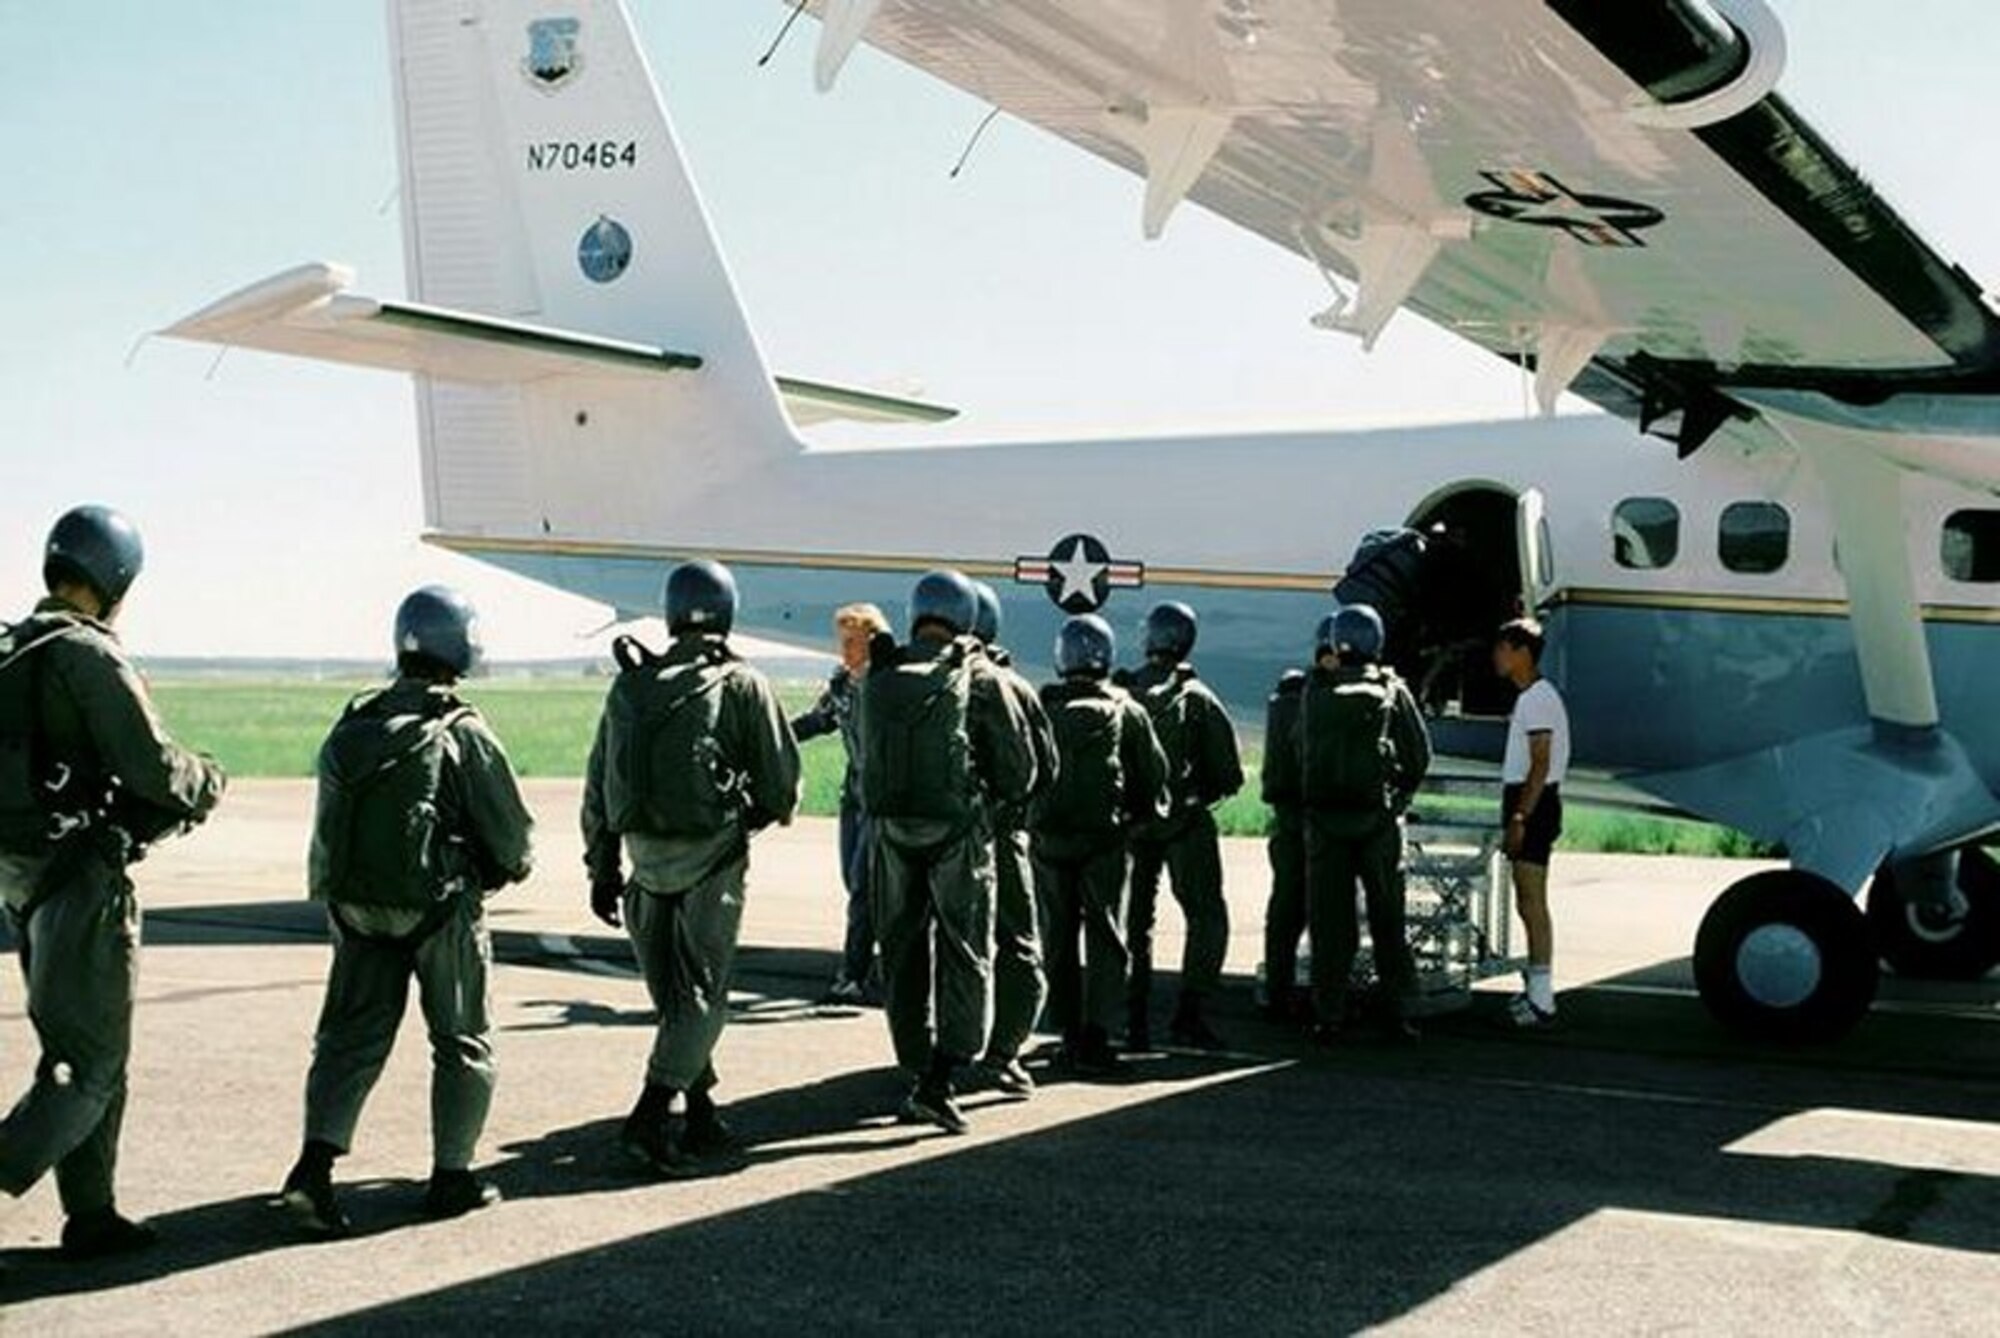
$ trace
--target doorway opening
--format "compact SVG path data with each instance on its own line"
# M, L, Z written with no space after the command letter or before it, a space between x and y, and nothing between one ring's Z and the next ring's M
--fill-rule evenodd
M1492 673L1491 658L1495 630L1527 607L1525 574L1522 570L1521 500L1511 489L1472 483L1432 496L1412 515L1409 525L1426 537L1427 555L1423 621L1426 633L1412 680L1427 710L1435 714L1474 717L1504 716L1511 708L1515 692Z
M1513 690L1493 675L1490 660L1494 631L1528 605L1523 569L1522 498L1513 491L1492 483L1466 482L1438 491L1417 507L1402 528L1369 535L1334 593L1340 601L1374 603L1389 628L1388 658L1417 693L1422 706L1432 717L1503 717L1511 707Z

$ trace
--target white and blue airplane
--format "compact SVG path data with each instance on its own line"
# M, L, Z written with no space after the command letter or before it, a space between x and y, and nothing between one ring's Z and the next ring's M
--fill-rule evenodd
M899 604L916 572L948 563L1003 588L1012 642L1043 647L1066 612L1102 607L1128 625L1155 599L1184 599L1201 613L1203 668L1240 712L1253 712L1280 668L1299 661L1344 562L1370 530L1446 525L1458 562L1414 583L1398 619L1476 643L1518 605L1543 612L1582 762L1675 806L1786 846L1791 865L1730 887L1702 921L1694 961L1704 1000L1724 1020L1767 1036L1838 1035L1870 1006L1881 958L1906 974L1973 978L2000 963L2000 867L1980 846L2000 828L2000 715L1990 709L2000 596L2000 321L1975 282L1927 246L1777 92L1785 37L1759 0L1093 0L815 0L822 87L863 40L1139 175L1148 235L1187 198L1310 261L1334 294L1317 323L1371 342L1405 306L1530 371L1544 410L1572 390L1607 411L1597 416L1391 431L1318 431L893 450L812 450L800 430L824 418L936 422L946 407L772 374L742 306L627 15L617 0L390 0L409 299L368 298L339 266L310 264L245 288L170 327L180 337L413 373L429 541L637 615L654 608L664 569L687 554L721 557L740 574L748 630L816 644L839 602ZM1453 752L1491 755L1502 709L1479 678L1445 675L1438 729Z

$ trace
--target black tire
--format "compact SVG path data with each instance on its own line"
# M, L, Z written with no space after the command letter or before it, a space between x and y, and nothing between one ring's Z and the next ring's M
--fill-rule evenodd
M1865 918L1851 897L1826 879L1800 870L1775 870L1752 875L1731 886L1711 907L1699 928L1693 963L1700 994L1709 1011L1725 1026L1756 1039L1789 1043L1814 1043L1838 1039L1859 1023L1874 999L1879 974L1874 947Z
M2000 964L2000 864L1989 851L1974 847L1961 852L1957 885L1969 904L1965 917L1947 924L1906 903L1888 867L1877 874L1870 891L1867 916L1880 958L1900 977L1923 980L1966 981L1981 979Z

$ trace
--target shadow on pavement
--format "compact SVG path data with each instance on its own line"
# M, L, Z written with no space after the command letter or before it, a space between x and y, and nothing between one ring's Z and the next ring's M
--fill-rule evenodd
M1723 1066L1653 1092L1620 1089L1589 1049L1479 1044L1448 1035L1416 1052L1368 1047L1190 1089L1161 1088L1163 1099L841 1183L836 1193L804 1193L362 1311L317 1328L327 1333L505 1323L525 1294L562 1299L553 1327L577 1331L636 1324L699 1332L1051 1331L1346 1332L1400 1316L1482 1270L1604 1209L1818 1228L2000 1255L2000 1180L1824 1156L1759 1155L1729 1148L1783 1115L1874 1094L1873 1108L1965 1117L1992 1110L1993 1083L1969 1091L1938 1084L1910 1098L1796 1071L1776 1076L1787 1100ZM846 1130L873 1108L882 1075L860 1074L742 1104L735 1115L753 1137L811 1140L817 1129ZM520 1177L557 1173L535 1169L612 1136L608 1120L517 1150Z
M255 903L228 903L146 910L143 921L143 943L149 947L219 947L310 944L328 942L324 906L301 899ZM598 972L605 963L630 969L635 963L629 942L620 931L602 928L586 934L554 934L510 926L504 917L494 917L490 925L496 959L507 964ZM836 950L745 945L738 952L738 972L808 984L814 992L831 980L840 958ZM5 917L0 915L0 950L12 946Z
M928 1130L903 1130L894 1124L893 1113L901 1089L894 1069L877 1069L844 1074L808 1085L755 1096L727 1105L723 1112L746 1150L745 1161L751 1164L792 1159L801 1156L867 1152L908 1145L936 1134ZM531 1140L502 1145L503 1160L492 1169L492 1177L510 1200L561 1196L648 1183L648 1178L628 1161L617 1142L625 1111L620 1109L577 1126L556 1130Z
M1356 1041L1325 1055L1237 1018L1238 1044L1299 1059L1273 1068L1247 1056L1167 1054L1139 1065L1133 1080L1158 1099L872 1174L377 1306L320 1326L322 1332L484 1328L518 1321L523 1296L549 1298L542 1331L664 1326L695 1332L1221 1331L1271 1333L1348 1331L1402 1315L1481 1271L1604 1210L1816 1228L2000 1256L2000 1179L1838 1157L1731 1150L1785 1116L1827 1108L1990 1121L2000 1089L1990 1064L1979 1078L1882 1080L1880 1069L1772 1061L1772 1056L1683 1053L1672 1036L1715 1039L1686 1002L1606 995L1565 1000L1566 1031L1522 1041L1500 1037L1474 1016L1438 1029L1412 1050ZM875 1069L749 1098L728 1109L755 1162L814 1158L941 1136L885 1123L901 1085L892 1071ZM7 1290L18 1297L121 1286L286 1245L261 1201L235 1200L159 1218L169 1243L142 1259L72 1270L19 1256ZM513 1200L611 1192L642 1183L617 1161L618 1110L504 1149L491 1174ZM1871 1043L1889 1048L1921 1034L1942 1064L1992 1052L1984 1023L1936 1021ZM387 1184L355 1195L356 1217L368 1231L415 1220L418 1186ZM1661 1031L1663 1047L1636 1054L1611 1042ZM1246 1069L1231 1081L1189 1087L1186 1079Z
M1585 990L1564 995L1560 1031L1517 1037L1494 1029L1495 995L1467 1013L1432 1023L1422 1046L1401 1049L1357 1038L1328 1054L1252 1017L1240 992L1218 1016L1235 1054L1166 1054L1136 1063L1128 1080L1152 1100L997 1141L966 1140L956 1151L384 1304L318 1326L322 1332L489 1328L519 1322L523 1297L547 1298L538 1331L650 1328L748 1333L1025 1331L1344 1332L1397 1318L1496 1264L1603 1211L1816 1228L2000 1258L2000 1177L1855 1157L1746 1151L1735 1145L1791 1116L1833 1110L1990 1123L2000 1111L2000 1027L1982 1017L1878 1012L1841 1046L1777 1052L1726 1036L1684 996ZM940 1138L889 1122L901 1084L881 1068L751 1097L728 1107L751 1164L843 1156ZM21 1250L1 1258L0 1294L14 1299L114 1288L295 1245L297 1238L261 1199L235 1199L158 1217L166 1243L136 1259L70 1268ZM511 1200L608 1193L641 1185L616 1148L622 1108L502 1149L490 1173ZM829 954L747 950L740 960L743 991L781 1000L788 982L818 975ZM419 1185L394 1182L358 1187L348 1195L358 1224L371 1233L418 1221ZM644 1025L646 1017L578 1001L550 1000L555 1026Z
M1591 1045L1646 1056L1679 1056L1752 1060L1794 1067L1900 1073L2000 1075L2000 986L1994 982L1958 983L1902 981L1885 975L1878 1005L1852 1032L1832 1043L1808 1046L1776 1046L1751 1039L1717 1026L1694 995L1659 984L1693 974L1689 960L1678 957L1562 994L1563 1029L1547 1039L1556 1045Z
M201 1205L149 1218L160 1234L160 1242L147 1250L118 1258L79 1264L65 1262L55 1247L0 1251L0 1300L18 1301L128 1287L280 1250L310 1250L322 1242L300 1231L286 1211L275 1203L275 1187L285 1168L277 1167L272 1195L253 1195ZM373 1180L341 1184L341 1198L355 1226L347 1239L367 1238L422 1223L423 1181Z

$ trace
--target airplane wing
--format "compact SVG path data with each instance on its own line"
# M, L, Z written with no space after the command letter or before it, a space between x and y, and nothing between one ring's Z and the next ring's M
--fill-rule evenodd
M813 0L823 22L820 77L827 84L857 38L1146 179L1141 223L1153 235L1184 196L1318 265L1337 291L1317 323L1371 340L1403 305L1536 373L1545 410L1568 388L1693 450L1744 406L1729 394L1738 386L1878 396L1887 389L2000 388L2000 325L1975 282L1935 253L1772 88L1784 61L1782 31L1760 0L1105 0L1082 6L1039 0Z
M425 305L379 299L352 294L353 273L339 266L317 263L296 267L227 296L161 331L170 337L407 372L472 384L521 384L564 375L647 378L701 369L702 355ZM776 381L788 411L799 426L835 420L870 423L937 422L956 416L954 409L918 400L832 384L779 376Z
M1544 413L1569 389L1692 453L1725 427L1751 448L1796 452L1827 488L1872 732L1820 741L1826 777L1856 748L1937 738L1939 713L1900 499L1905 471L1918 470L2000 492L2000 319L1975 281L1932 249L1774 89L1784 66L1784 31L1760 0L1098 0L812 0L823 23L816 78L826 88L862 40L1144 179L1140 225L1152 237L1187 198L1312 262L1334 293L1313 323L1372 342L1403 306L1532 371ZM1961 753L1912 747L1894 753L1900 772L1865 796L1901 795L1897 819L1824 830L1852 801L1814 791L1813 813L1765 815L1805 862L1852 886L1889 851L1943 848L1966 831L1964 795L1985 796ZM1794 778L1804 752L1744 761Z

